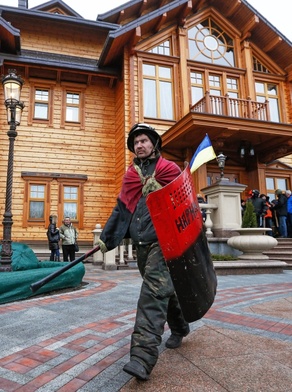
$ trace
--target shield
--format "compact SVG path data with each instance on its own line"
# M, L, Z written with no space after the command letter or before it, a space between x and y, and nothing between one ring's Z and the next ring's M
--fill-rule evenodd
M212 305L216 294L217 280L209 249L207 239L203 227L203 223L202 216L195 192L192 177L188 165L183 172L173 181L161 189L149 194L146 201L158 238L163 254L169 269L174 286L185 320L191 322L202 318Z

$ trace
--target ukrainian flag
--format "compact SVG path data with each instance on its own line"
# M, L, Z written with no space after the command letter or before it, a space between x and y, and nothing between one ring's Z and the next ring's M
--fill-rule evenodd
M203 164L217 157L211 143L211 142L209 138L207 133L206 136L198 147L190 162L190 170L192 174L195 170L196 170Z

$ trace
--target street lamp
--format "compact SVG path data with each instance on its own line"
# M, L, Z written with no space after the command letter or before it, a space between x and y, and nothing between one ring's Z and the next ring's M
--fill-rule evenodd
M224 177L224 173L225 163L227 156L225 156L221 151L217 157L216 156L218 164L220 171L220 177L222 178Z
M9 148L6 185L6 192L5 211L3 217L3 235L1 255L1 259L0 272L5 272L12 271L11 263L12 261L11 230L13 222L11 209L12 205L13 166L14 154L14 143L17 135L16 128L20 123L22 111L24 107L23 102L20 102L20 96L23 83L21 77L17 76L15 70L8 70L9 74L2 78L2 83L4 91L4 98L7 114L7 121L10 126L9 130L7 134L9 138Z

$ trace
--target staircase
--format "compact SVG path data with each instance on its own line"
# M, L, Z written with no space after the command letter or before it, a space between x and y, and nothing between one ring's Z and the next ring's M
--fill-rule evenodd
M292 238L276 238L278 242L278 245L270 250L266 252L263 253L268 256L269 256L270 259L275 260L279 260L287 263L287 265L286 269L292 269Z

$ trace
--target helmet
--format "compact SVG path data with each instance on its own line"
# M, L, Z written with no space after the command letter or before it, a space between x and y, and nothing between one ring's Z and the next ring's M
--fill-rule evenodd
M252 195L256 197L259 197L260 193L258 189L257 191L256 189L252 191Z
M276 195L281 195L282 194L282 190L281 189L277 189L275 192Z
M160 136L155 130L155 129L147 124L142 123L138 123L133 126L130 131L128 136L127 143L128 149L132 152L134 152L134 138L140 134L144 134L149 137L154 147L154 149L161 150L162 146L162 141Z

